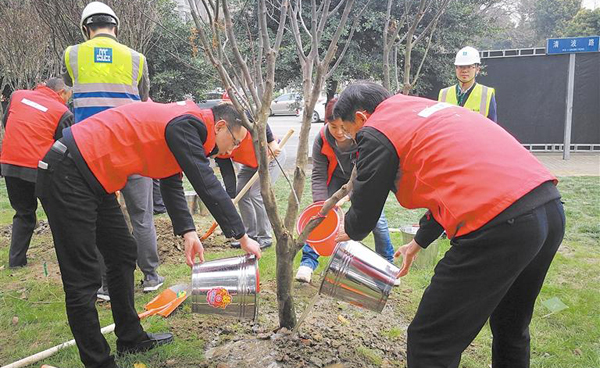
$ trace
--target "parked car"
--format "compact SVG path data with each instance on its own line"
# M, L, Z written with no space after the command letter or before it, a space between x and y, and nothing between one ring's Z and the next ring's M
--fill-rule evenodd
M212 92L209 92L205 94L198 100L197 105L201 108L210 108L223 102L229 100L228 95L226 100L225 101L224 96L226 96L226 91L225 93L216 91Z
M302 103L302 99L300 94L295 93L285 93L274 99L271 104L270 109L270 115L299 115L300 107Z
M325 94L321 94L318 99L315 105L313 113L311 122L313 123L317 123L325 120L325 110L327 101L327 97Z

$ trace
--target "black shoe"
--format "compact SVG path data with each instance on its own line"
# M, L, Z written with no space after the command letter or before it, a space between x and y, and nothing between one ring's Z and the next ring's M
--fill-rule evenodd
M133 345L125 344L117 342L117 354L121 355L124 354L134 354L147 351L159 346L171 343L173 340L173 335L170 333L159 333L155 334L151 333L146 333L148 337L144 340Z
M158 210L153 210L153 215L158 215L166 213L168 211L165 209L160 209Z
M261 239L258 241L261 249L263 249L268 248L272 246L272 240L270 239Z
M240 249L241 247L241 243L239 241L235 240L230 242L230 246L235 249Z

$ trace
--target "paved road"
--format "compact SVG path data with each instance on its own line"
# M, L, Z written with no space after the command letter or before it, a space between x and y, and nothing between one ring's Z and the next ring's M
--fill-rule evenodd
M285 169L294 169L299 141L299 137L301 125L301 118L294 116L273 116L269 118L268 123L275 135L281 138L291 129L294 129L294 134L288 141L285 147L287 157L286 160ZM312 147L315 137L319 132L323 125L322 121L321 123L313 123L309 135L309 158L311 155Z

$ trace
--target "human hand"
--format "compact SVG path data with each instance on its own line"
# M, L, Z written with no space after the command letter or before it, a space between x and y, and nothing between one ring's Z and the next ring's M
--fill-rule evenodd
M342 223L341 221L338 233L335 239L336 244L337 243L346 241L350 240L350 237L346 234L343 221Z
M251 254L255 255L257 259L261 259L261 251L260 246L258 242L252 239L246 234L240 239L239 239L241 247L247 254Z
M402 256L403 260L402 266L399 273L397 277L403 277L408 273L413 262L417 257L418 253L422 248L418 245L414 239L411 242L402 246L395 252L394 257L395 259Z
M193 267L195 260L197 254L201 263L204 262L204 249L196 231L191 231L183 234L184 242L184 247L185 251L186 263L188 266Z

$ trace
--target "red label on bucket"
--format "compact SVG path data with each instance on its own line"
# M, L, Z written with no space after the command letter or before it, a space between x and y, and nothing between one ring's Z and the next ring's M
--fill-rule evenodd
M228 291L225 288L220 287L211 289L207 293L206 298L207 302L211 307L224 309L232 302L232 298Z

